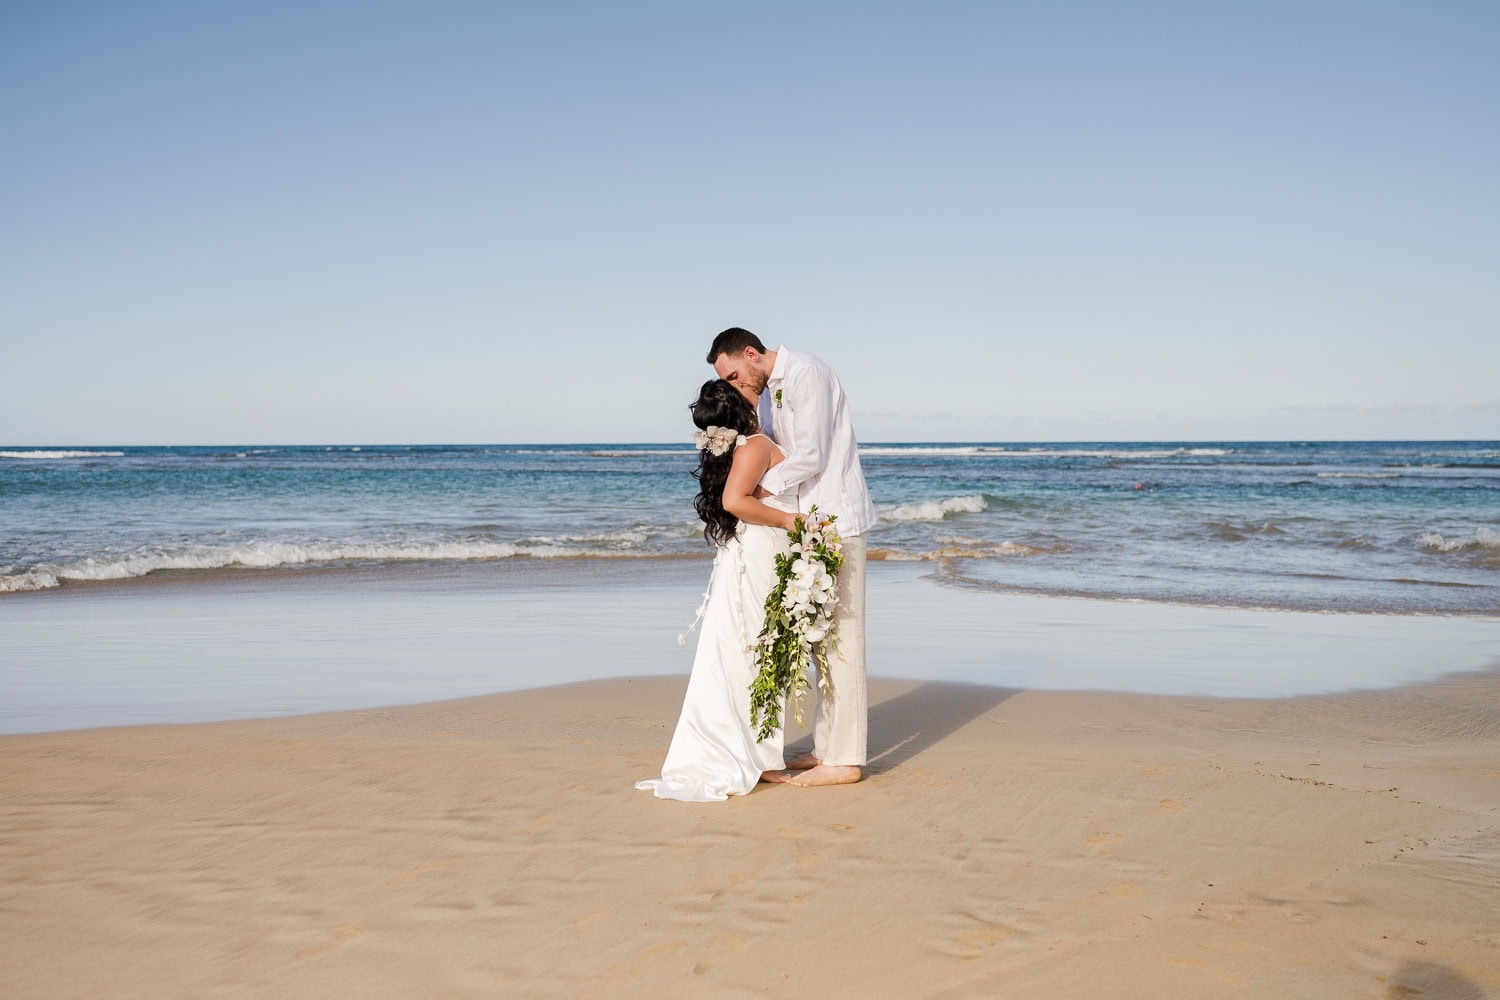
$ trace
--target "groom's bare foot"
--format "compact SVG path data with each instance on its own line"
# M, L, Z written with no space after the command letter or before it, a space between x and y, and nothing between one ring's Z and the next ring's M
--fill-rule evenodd
M792 776L784 771L776 770L763 771L759 780L763 783L786 783L790 781Z
M860 766L850 765L828 765L819 763L815 766L796 775L787 777L785 782L801 787L808 787L854 783L860 781L862 775Z
M817 767L823 762L811 753L808 753L795 758L784 766L789 770L809 770Z

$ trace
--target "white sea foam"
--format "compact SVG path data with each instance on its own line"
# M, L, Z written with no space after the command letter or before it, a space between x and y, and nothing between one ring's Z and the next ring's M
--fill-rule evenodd
M979 540L966 540L958 544L945 544L939 548L927 551L913 551L889 548L871 549L872 557L892 562L926 562L959 559L981 559L1031 556L1064 550L1060 548L1047 549L1012 541L990 542Z
M1473 538L1447 538L1438 532L1425 532L1417 538L1422 549L1429 551L1445 553L1480 550L1500 550L1500 532L1480 525L1476 530Z
M233 547L192 546L177 550L134 553L114 559L89 558L66 564L33 566L21 572L0 576L0 593L53 589L68 581L110 581L131 579L166 570L212 570L234 568L264 569L339 562L475 561L515 558L617 557L629 554L617 548L581 548L556 544L547 539L536 539L517 544L479 541L440 543L403 543L354 545L259 542Z
M859 452L863 455L898 456L968 456L983 453L991 453L997 450L973 446L940 446L860 445Z
M881 519L891 521L942 521L951 514L978 513L987 509L987 504L983 496L973 495L952 498L939 501L927 501L896 505L881 505L877 507L877 514Z
M979 547L989 546L995 544L990 540L977 537L938 531L933 534L933 541L939 545L948 546L956 546Z
M59 586L60 582L56 575L45 570L33 570L25 573L6 575L0 575L0 593L33 591L54 588Z
M565 454L576 454L588 457L613 458L631 458L645 456L684 455L696 455L696 448L683 447L672 449L637 450L590 450L574 452L561 452Z
M927 559L960 558L981 558L1027 556L1042 554L1048 550L1012 541L1003 541L975 547L961 546L946 546L922 556Z
M28 450L26 451L0 451L0 458L31 460L54 460L84 458L113 457L123 457L124 451L90 451L68 450Z
M683 538L698 534L703 528L699 525L687 526L683 525L639 525L619 531L609 531L588 535L563 535L556 537L549 535L540 535L520 541L521 546L551 546L560 542L585 546L605 546L615 550L641 546L654 538Z
M1402 474L1393 472L1373 472L1369 473L1351 472L1320 472L1316 474L1318 478L1378 479L1402 478Z
M535 455L556 455L605 458L628 458L644 456L686 456L696 455L696 450L689 444L674 448L646 449L585 449L561 447L555 448L541 448L495 449L488 452L494 454Z
M969 446L876 445L859 447L861 455L884 456L977 456L1014 459L1057 458L1152 459L1189 456L1200 457L1226 456L1234 453L1234 449L1206 448L1142 449L1050 449L1046 448L1016 449L994 446L975 445Z

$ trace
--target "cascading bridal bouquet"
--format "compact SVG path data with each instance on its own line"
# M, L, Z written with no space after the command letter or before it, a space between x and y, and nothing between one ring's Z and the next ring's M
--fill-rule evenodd
M759 672L751 685L750 722L762 741L780 728L783 702L790 697L798 724L802 722L802 694L808 688L807 667L811 658L817 658L820 690L830 692L827 671L827 652L837 641L832 619L838 602L836 575L844 560L841 540L833 525L836 515L818 518L816 505L788 531L792 551L776 556L777 582L766 599L765 623L753 649Z

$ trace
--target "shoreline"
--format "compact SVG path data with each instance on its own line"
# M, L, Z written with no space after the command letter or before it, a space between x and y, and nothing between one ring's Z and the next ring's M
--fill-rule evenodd
M467 576L484 577L499 586L506 586L515 576L533 573L638 575L643 568L670 574L675 566L712 565L712 553L667 553L607 555L596 552L549 556L518 555L457 560L428 559L298 563L273 566L228 565L205 568L155 569L141 575L107 579L64 578L55 586L0 591L0 608L7 602L92 594L107 595L129 588L176 587L195 589L242 585L252 581L293 584L301 580L346 581L352 586L373 579L421 585L426 581ZM1202 598L1146 596L1064 587L1042 587L989 581L966 576L957 567L971 561L984 562L984 557L926 556L906 557L879 550L869 558L869 566L886 565L920 568L937 585L957 590L1004 595L1210 609L1383 617L1500 619L1500 608L1409 609L1355 605L1344 607L1260 603L1248 598L1242 601ZM1386 582L1428 586L1473 589L1473 584L1401 579Z
M1062 996L1442 996L1475 1000L1500 990L1500 918L1492 892L1500 873L1500 819L1492 799L1500 741L1500 673L1485 672L1399 690L1287 699L1220 699L1113 693L1021 691L924 681L872 680L871 763L861 784L823 790L764 785L748 796L706 806L659 801L631 785L659 768L682 696L681 676L603 680L405 707L283 718L0 737L0 792L11 818L0 851L8 888L0 916L10 991L19 1000L83 997L634 997L864 994L1050 1000Z
M205 588L186 576L140 586L81 588L44 598L0 601L0 626L12 655L5 671L9 697L0 708L0 732L58 731L107 725L270 717L430 701L614 677L688 674L695 636L679 646L709 575L708 560L662 563L649 575L623 560L585 564L546 562L527 567L450 565L422 576L417 587L408 572L237 574ZM1225 697L1287 696L1402 687L1461 671L1500 666L1500 618L1397 616L1254 610L974 591L946 586L919 564L885 563L869 567L868 617L870 675L1040 690L1096 690Z

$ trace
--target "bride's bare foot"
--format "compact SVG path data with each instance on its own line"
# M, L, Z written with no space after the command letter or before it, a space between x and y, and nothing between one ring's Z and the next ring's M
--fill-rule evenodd
M811 753L808 753L795 758L784 766L789 770L809 770L817 767L822 763L820 759L816 757Z
M854 783L861 779L861 767L853 765L828 765L819 763L815 766L796 775L790 776L784 779L788 783L801 787L808 787Z
M792 777L784 771L778 770L763 771L760 777L760 782L765 783L788 783Z

